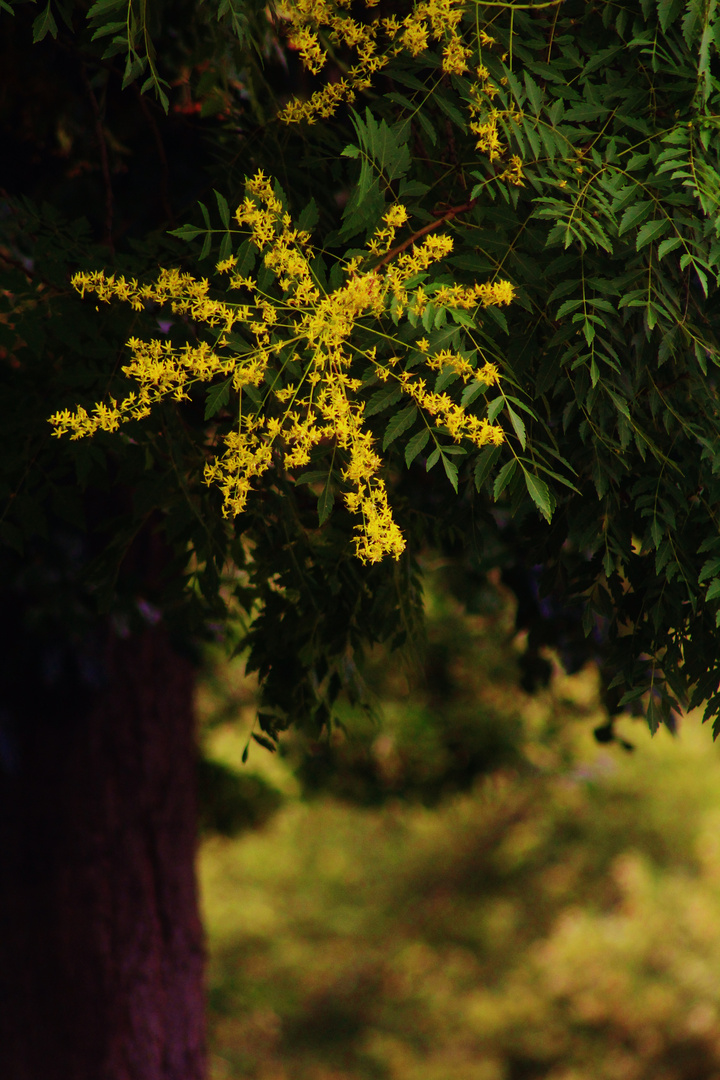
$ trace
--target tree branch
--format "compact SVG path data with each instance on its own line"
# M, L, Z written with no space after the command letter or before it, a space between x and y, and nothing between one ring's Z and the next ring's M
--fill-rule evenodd
M464 203L452 207L445 211L432 211L438 216L436 221L427 224L389 252L376 264L376 268L390 262L394 257L412 245L423 236L462 213L466 212L475 206L477 199L473 198Z
M112 237L113 215L113 196L107 148L100 109L86 70L84 61L81 65L81 75L91 106L95 121L95 128L105 189L105 242L111 254L114 254L114 246Z

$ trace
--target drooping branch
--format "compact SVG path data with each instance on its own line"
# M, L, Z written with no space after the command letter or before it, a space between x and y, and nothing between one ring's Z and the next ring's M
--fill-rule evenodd
M169 196L169 167L164 145L162 138L145 96L141 93L137 83L132 83L138 103L153 136L161 166L160 181L160 200L165 214L169 223L174 225L175 219Z

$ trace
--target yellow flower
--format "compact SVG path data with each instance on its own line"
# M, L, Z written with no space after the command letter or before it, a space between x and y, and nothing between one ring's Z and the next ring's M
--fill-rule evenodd
M345 279L333 292L325 293L313 274L309 234L296 230L271 180L261 170L247 182L247 195L235 214L239 226L247 231L266 267L275 271L275 285L262 292L253 278L237 275L234 255L217 263L217 273L226 274L226 296L241 287L250 299L241 304L214 296L209 281L172 268L160 270L156 281L146 284L101 272L80 272L73 277L74 288L108 302L119 298L134 307L150 304L165 306L191 324L207 327L214 344L199 337L179 347L166 338L128 340L130 359L121 371L137 385L119 403L113 398L91 409L59 410L50 419L55 435L78 439L102 430L113 433L125 422L143 420L161 400L187 401L196 387L226 380L236 397L231 410L236 419L227 432L227 411L212 420L213 451L208 450L202 479L222 491L224 516L232 517L244 511L255 483L275 464L290 471L307 465L317 447L330 440L340 457L346 507L358 517L354 540L357 557L369 563L401 555L406 543L393 516L383 475L383 459L367 424L356 363L369 364L380 382L393 382L456 441L480 447L503 442L503 429L465 410L450 394L430 391L426 375L451 371L466 384L472 378L494 386L501 374L490 361L476 371L470 357L457 350L443 349L432 352L429 340L386 336L387 316L399 321L407 308L415 321L431 301L438 308L473 308L511 303L516 293L510 281L407 288L411 279L453 251L453 237L434 232L371 269L364 269L373 253L390 249L396 230L408 222L407 209L398 202L389 207L363 255L354 256L344 265ZM444 36L441 16L447 15L451 27L458 8L454 0L431 0L419 5L428 35ZM417 373L404 366L418 362L417 351L425 361ZM229 334L236 324L244 328L244 338ZM351 35L350 27L338 25L336 32ZM253 408L243 406L251 388ZM405 31L417 26L417 20L406 20ZM373 332L377 343L367 344Z
M227 272L236 266L237 260L235 256L232 255L216 264L216 271L221 274Z

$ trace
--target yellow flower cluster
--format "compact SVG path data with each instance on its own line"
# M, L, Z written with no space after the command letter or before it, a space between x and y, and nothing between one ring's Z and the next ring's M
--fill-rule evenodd
M427 368L440 372L451 370L462 377L465 384L473 378L489 386L498 384L500 379L499 371L496 365L486 361L482 368L476 370L465 357L458 353L453 353L448 350L442 350L427 359Z
M290 473L309 464L314 448L332 442L341 458L346 507L359 517L355 539L356 554L372 564L388 554L398 558L406 544L390 510L380 457L365 420L360 381L353 372L359 361L372 364L379 380L396 380L398 387L457 441L467 440L476 446L502 443L503 429L469 413L448 394L429 390L426 378L402 362L420 351L428 374L450 370L466 382L476 379L488 386L498 384L499 372L491 362L478 369L461 353L444 350L432 353L426 339L408 343L393 335L383 320L389 313L397 324L404 311L418 313L431 301L437 308L474 309L511 303L515 294L511 283L442 286L429 295L411 279L452 252L452 237L432 233L373 269L362 269L362 256L346 262L344 284L327 294L313 275L309 234L296 229L268 178L261 171L247 184L247 194L235 217L277 279L276 292L264 294L254 279L239 275L235 255L222 260L215 269L227 278L227 295L241 289L243 302L213 299L208 281L174 270L161 270L156 282L146 285L102 272L76 274L72 283L81 294L92 293L105 302L119 297L138 310L148 304L169 306L173 313L214 329L215 343L176 345L165 339L128 341L132 360L122 369L139 387L122 400L96 405L90 414L82 408L58 411L51 419L56 434L77 439L101 431L116 431L122 422L145 418L157 401L187 399L194 384L223 380L235 391L232 430L221 436L228 415L212 421L212 441L224 440L219 452L205 464L204 480L221 488L226 517L243 512L254 481L280 460ZM392 205L368 246L365 263L388 248L407 219L405 206ZM375 335L378 344L368 347L368 335ZM395 354L379 360L378 349ZM357 326L362 325L362 347L358 342ZM231 331L240 326L243 337Z
M352 0L289 0L280 11L289 24L288 41L299 53L307 69L315 75L321 72L327 60L327 50L322 48L320 36L324 31L329 45L343 47L356 51L357 59L343 77L316 90L307 101L293 100L281 112L281 118L289 124L305 120L311 123L332 115L340 103L353 101L358 93L371 85L373 76L393 58L405 50L415 57L426 51L434 41L441 43L443 72L462 76L467 70L472 50L464 44L459 27L466 4L464 0L415 0L408 15L401 20L395 15L361 22L346 13ZM371 9L377 6L379 0L365 0L365 8Z
M481 63L476 70L477 82L471 85L468 109L470 116L469 129L477 136L476 149L487 155L490 162L494 162L506 155L507 147L501 140L499 125L503 120L508 119L517 123L522 120L522 113L513 106L506 110L500 110L493 103L499 92L497 86L491 82L489 70ZM516 186L523 185L522 160L518 155L512 155L510 162L498 178ZM493 40L485 35L488 43Z
M343 76L319 88L307 100L293 99L279 114L287 124L305 120L311 123L330 117L342 102L352 102L360 91L371 87L373 76L394 57L406 51L414 58L426 52L436 42L440 44L442 55L442 70L445 74L466 75L474 52L481 58L482 48L495 46L496 41L486 30L475 27L475 48L468 46L463 39L461 25L468 0L413 0L410 12L402 19L396 15L373 18L361 23L346 13L352 0L288 0L281 13L289 25L289 41L299 52L307 69L314 74L320 74L327 60L327 51L321 47L320 34L326 34L328 44L344 46L357 52L357 62L351 65ZM500 91L492 81L488 68L481 61L475 69L475 80L470 84L468 109L470 129L476 137L476 148L493 163L502 159L508 150L500 135L503 120L521 121L523 114L513 106L506 110L498 109L494 102ZM522 160L514 154L509 163L496 178L515 186L523 185ZM390 245L382 246L383 237L378 236L371 250L374 255L389 251ZM366 9L374 8L379 0L364 0Z
M513 287L509 282L504 280L493 283L481 283L468 287L455 284L451 286L442 286L433 294L433 301L440 306L470 309L475 308L479 305L483 307L494 306L503 306L511 303L515 295Z
M509 163L499 177L500 180L505 180L509 183L515 186L522 186L524 182L523 175L523 163L521 158L517 155L513 154L510 159Z
M502 116L501 111L491 105L499 90L490 80L490 75L486 67L481 64L477 69L478 82L473 85L471 92L471 102L469 106L470 120L470 129L477 137L476 148L487 155L491 163L501 157L506 149L500 138L498 123Z
M368 245L369 252L373 255L383 255L390 251L398 228L407 223L408 217L407 209L401 204L396 203L386 212L383 218L384 224L376 230Z
M456 442L471 441L478 449L490 445L501 445L504 440L504 433L502 428L472 414L454 402L449 394L429 391L426 378L416 376L408 370L392 371L398 361L394 357L385 368L378 368L378 374L386 381L392 374L397 379L403 392L413 399L425 413L438 419ZM427 369L441 373L450 371L460 376L465 384L474 380L487 386L497 385L500 379L498 368L488 361L478 370L462 354L442 350L426 358ZM428 353L429 343L423 339L416 343L421 352Z

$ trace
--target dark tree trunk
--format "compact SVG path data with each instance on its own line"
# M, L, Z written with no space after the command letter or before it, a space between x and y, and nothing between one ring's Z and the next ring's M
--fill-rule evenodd
M28 715L14 718L5 710L6 729L0 752L5 764L0 779L0 1076L5 1080L200 1080L204 1076L203 949L195 882L196 812L192 665L173 650L162 626L150 626L134 636L114 636L88 660L87 650L76 663L76 679L58 678L41 666L37 678L51 689L27 685Z

